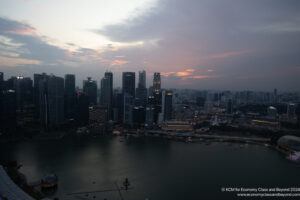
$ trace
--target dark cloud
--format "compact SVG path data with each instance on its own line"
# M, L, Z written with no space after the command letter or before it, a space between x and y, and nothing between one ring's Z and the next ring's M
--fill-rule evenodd
M222 78L207 80L195 80L193 85L189 86L197 88L200 84L205 83L200 87L238 89L248 88L253 89L269 89L276 87L286 89L299 89L299 80L295 74L295 67L300 65L300 57L297 55L300 51L300 2L295 0L290 1L276 0L253 0L249 1L231 0L226 1L212 0L191 0L187 1L175 0L163 0L154 8L144 15L130 20L124 23L110 25L95 32L110 38L112 41L125 42L144 41L146 45L142 48L128 49L123 51L133 65L141 65L144 59L153 65L143 65L147 70L168 72L173 71L182 71L185 65L191 65L195 70L195 75L205 75L206 69L214 68L214 75ZM174 80L172 75L167 78ZM155 41L151 47L151 41Z

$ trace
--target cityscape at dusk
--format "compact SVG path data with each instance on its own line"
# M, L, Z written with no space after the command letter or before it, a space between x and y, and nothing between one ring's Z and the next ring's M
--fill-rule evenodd
M300 195L300 78L300 2L279 0L223 0L138 0L90 0L86 1L74 0L0 0L0 200L58 200L80 199L123 200L209 199L297 199Z

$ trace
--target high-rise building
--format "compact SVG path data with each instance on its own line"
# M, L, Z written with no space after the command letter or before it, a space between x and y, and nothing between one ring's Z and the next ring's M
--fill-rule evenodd
M64 79L60 77L57 77L52 75L52 76L49 77L48 84L48 94L49 114L49 123L52 125L60 125L64 123Z
M164 120L168 120L172 119L173 109L173 92L169 90L167 90L165 94L165 99L164 112L165 112L164 116Z
M83 92L87 94L89 97L89 105L97 105L97 82L91 79L91 77L88 77L88 80L85 80L83 83Z
M108 111L107 107L101 106L94 106L89 108L89 124L97 124L95 125L101 124L105 124L107 122L108 118Z
M146 72L144 69L143 71L139 71L139 77L138 88L146 88Z
M114 89L113 100L113 107L114 105L113 112L113 119L116 123L117 122L121 123L123 119L123 95L121 91L115 90Z
M140 71L139 74L139 78L138 87L136 89L136 94L135 105L137 106L141 106L146 107L147 101L147 96L146 79L146 72L144 71Z
M48 75L46 78L42 79L39 80L39 90L38 95L39 93L39 99L38 103L39 107L39 117L40 123L46 126L47 128L49 121L49 111L48 94L48 77L49 79Z
M65 82L64 86L65 86L64 96L65 104L64 102L65 112L65 118L68 119L74 119L75 117L75 109L76 99L75 82L75 75L71 74L66 74L65 77Z
M17 123L16 122L16 95L14 90L0 90L0 132L3 132L1 133L6 134L14 133L17 131L15 131Z
M146 107L147 101L147 88L136 88L136 94L135 105L137 106L141 106Z
M40 90L40 81L45 80L43 79L48 79L48 76L44 73L42 74L34 74L34 82L33 91L35 108L36 118L39 119L40 119L40 107L41 109L40 102L40 97L41 99Z
M132 96L133 95L127 94L129 93L124 93L124 98L123 103L124 101L123 116L123 124L129 125L132 126L133 122L133 116L132 116L134 100Z
M126 93L132 96L134 100L135 96L135 72L123 72L122 81L122 89L124 95Z
M153 127L154 113L154 109L152 105L150 105L146 107L146 114L145 127L147 128L151 128Z
M110 72L106 72L104 77L101 80L101 87L100 104L103 106L107 108L108 115L108 119L112 119L112 113L113 95L113 74Z
M159 72L155 72L154 74L153 83L153 92L160 92L161 90L161 79L160 74Z
M47 78L40 80L39 89L41 90L39 91L40 97L40 119L41 123L48 127L49 125L52 126L62 125L64 122L64 79L60 77L57 77L53 75L52 75Z
M76 112L75 116L77 125L82 126L87 125L89 121L89 98L87 94L82 92L77 92L76 99Z
M23 111L24 107L32 103L33 97L33 83L31 79L29 78L25 78L21 76L18 76L14 81L14 88L16 92L16 95L17 109Z

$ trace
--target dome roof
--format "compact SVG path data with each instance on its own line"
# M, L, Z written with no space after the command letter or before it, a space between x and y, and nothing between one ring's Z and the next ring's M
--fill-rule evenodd
M281 137L280 137L277 142L278 145L281 146L285 146L290 148L291 149L296 151L300 151L300 137L298 137L290 135L286 135Z

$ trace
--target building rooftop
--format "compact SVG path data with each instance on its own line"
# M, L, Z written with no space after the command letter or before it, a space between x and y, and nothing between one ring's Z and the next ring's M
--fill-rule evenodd
M0 194L10 200L21 200L19 199L26 200L34 200L34 199L18 187L10 178L7 174L3 167L3 166L0 165Z

